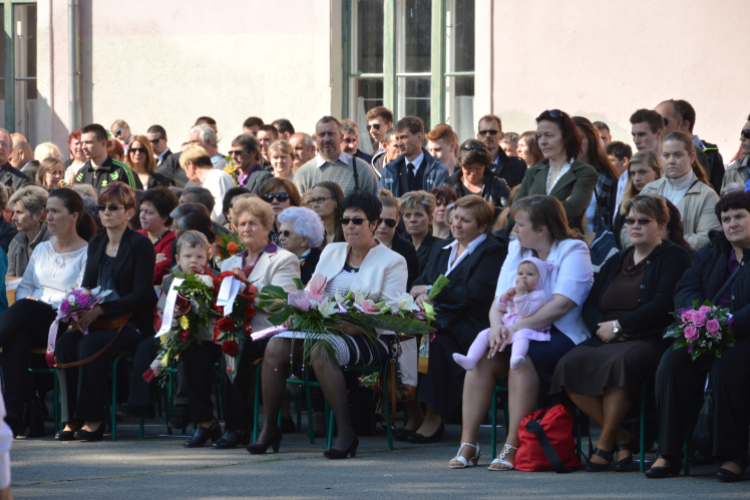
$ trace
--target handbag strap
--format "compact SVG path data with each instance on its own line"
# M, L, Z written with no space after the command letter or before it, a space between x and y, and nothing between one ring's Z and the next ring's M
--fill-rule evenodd
M353 177L355 185L354 191L360 191L358 173L356 165L356 157L353 155L351 155L350 163L352 170Z
M537 435L539 444L545 456L555 472L559 474L564 473L570 473L572 469L566 468L559 456L550 442L539 420L531 420L526 425L526 429L530 432Z
M736 269L735 269L727 280L722 286L716 294L711 302L715 305L717 301L721 296L726 289L733 281L736 276L742 267L739 263Z
M106 352L114 343L117 339L120 333L129 320L133 313L129 313L115 320L107 321L95 321L90 326L90 331L109 329L117 329L113 338L99 351L86 359L74 362L63 364L56 363L55 368L71 368L86 364L96 359Z

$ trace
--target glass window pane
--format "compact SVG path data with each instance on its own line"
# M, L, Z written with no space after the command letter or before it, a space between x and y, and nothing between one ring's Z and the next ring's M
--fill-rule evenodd
M36 83L37 69L37 28L37 6L33 4L15 6L15 70L16 74L15 91L15 130L25 135L33 148L37 143L36 123L37 113L37 87Z
M397 50L399 63L398 72L429 72L431 68L431 22L432 0L401 0L397 25L398 38L400 42Z
M458 77L446 77L446 121L454 130L458 136L459 140L459 144L465 140L474 137L474 120L473 111L474 89L474 76L460 76Z
M398 77L399 97L399 117L408 116L416 116L422 119L427 129L430 129L430 93L431 81L430 77Z
M351 86L354 90L354 97L353 101L355 121L357 123L360 137L359 149L368 154L379 147L371 138L367 131L367 122L365 118L366 112L377 106L383 106L383 78L351 78Z
M357 73L383 73L383 42L384 20L384 0L358 0L354 6L355 28L353 55L355 63L353 71Z
M448 57L447 66L449 72L455 72L474 71L475 49L475 4L474 0L453 0L452 4L455 7L448 12L448 25L447 30L448 44L453 46L447 50Z
M5 62L4 59L0 65L0 128L5 128L5 79ZM0 38L0 52L5 58L5 35ZM0 26L4 26L4 6L0 5Z

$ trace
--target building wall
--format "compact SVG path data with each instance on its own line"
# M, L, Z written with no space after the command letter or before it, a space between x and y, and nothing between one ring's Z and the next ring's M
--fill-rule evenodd
M750 112L750 100L747 96L750 68L743 63L745 50L742 44L750 15L750 3L745 0L675 0L652 2L629 0L618 1L578 0L551 2L544 0L505 0L493 3L491 102L493 111L503 117L503 130L521 132L536 128L534 119L542 110L554 108L608 123L615 139L631 143L629 117L638 108L652 108L665 99L686 99L695 107L697 114L695 133L712 143L717 143L725 160L732 158L739 146L739 133ZM477 40L477 48L490 43L487 31L484 40ZM477 12L478 23L483 16Z
M117 118L126 119L134 133L144 133L150 125L157 123L166 127L172 149L178 149L198 115L209 115L218 121L221 152L228 150L232 138L241 132L244 119L255 114L269 122L282 117L288 118L299 130L312 131L317 118L340 108L341 62L331 54L340 50L340 12L336 25L334 8L337 3L317 0L225 0L217 4L190 0L179 2L159 2L140 0L123 3L80 0L83 123L98 122L107 127ZM51 0L52 21L40 13L40 38L54 36L54 55L40 54L40 91L47 102L53 101L55 118L40 125L40 138L52 137L59 145L66 142L68 118L67 95L67 13L65 0ZM51 67L43 77L41 67L45 65ZM60 122L60 131L49 122Z

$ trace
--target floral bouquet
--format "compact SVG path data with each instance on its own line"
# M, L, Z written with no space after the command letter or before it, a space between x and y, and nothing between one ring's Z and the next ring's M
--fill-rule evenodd
M112 293L111 290L102 292L99 286L93 289L78 288L68 292L58 306L58 312L56 318L50 328L48 336L48 346L46 356L46 361L50 367L55 367L54 354L59 326L60 322L78 321L81 314L89 312L107 296ZM88 328L80 333L84 335L88 334Z
M237 187L241 187L238 179L239 169L234 165L230 157L225 157L227 160L227 164L224 168L223 171L231 175Z
M232 382L236 375L240 356L245 338L252 333L251 321L256 315L254 303L257 291L256 287L246 280L238 277L232 272L223 272L216 281L217 285L217 296L215 307L221 317L214 322L213 342L221 344L229 376Z
M721 308L706 300L702 305L694 300L692 309L671 313L681 324L667 331L663 337L668 338L678 338L674 345L674 350L688 346L688 352L694 360L707 351L711 352L716 358L721 358L723 348L734 347L734 338L727 332L732 322L732 318L728 308Z
M221 260L225 260L245 250L246 246L240 242L237 234L233 232L217 232L215 245L216 247L216 251Z

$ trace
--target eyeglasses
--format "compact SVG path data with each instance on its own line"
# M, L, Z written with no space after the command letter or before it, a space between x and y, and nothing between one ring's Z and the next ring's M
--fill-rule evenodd
M344 218L340 219L340 221L342 226L348 226L350 222L357 226L361 225L365 220L366 219L360 217L357 217L353 218Z
M369 125L368 123L367 128L368 132L372 129L376 130L376 131L380 129L381 125L379 124L373 124Z
M105 212L108 208L110 212L113 212L117 211L122 207L116 204L112 204L110 205L101 205L97 206L98 211L101 212Z
M124 126L122 126L115 132L114 136L117 138L119 138L121 135L124 129Z
M289 195L286 193L281 193L273 194L269 193L264 195L263 194L263 198L267 203L272 203L274 199L281 203L285 202L289 199Z
M477 151L486 152L487 150L488 149L484 146L480 145L473 145L469 144L471 145L466 145L461 148L462 151Z
M640 218L636 219L632 218L625 218L624 220L624 224L630 226L634 225L637 222L639 226L643 226L647 225L651 223L653 219L647 218Z
M285 237L285 238L289 238L293 233L290 231L288 230L284 230L280 232L279 235Z
M239 155L243 152L250 152L253 150L247 149L240 149L236 150L231 150L228 152L228 156L232 156Z
M334 197L318 197L316 198L310 198L308 204L310 205L317 204L321 204L330 199L334 199Z
M750 129L743 129L741 133L741 137L743 137L746 139L750 140Z
M397 224L397 220L388 218L381 218L379 223L384 223L390 228L394 228Z
M547 110L546 113L548 113L550 117L555 118L560 118L562 115L563 114L561 110L557 109L552 109L554 110Z
M149 141L154 145L156 145L164 138L156 138L158 139L153 139Z
M500 132L496 129L490 129L488 130L481 130L478 132L480 136L481 135L486 135L488 134L493 136L498 134Z
M147 149L145 148L129 148L128 151L131 152L136 153L134 152L139 152L143 154L145 154L147 153Z

